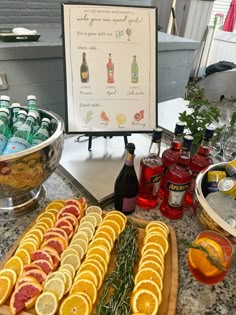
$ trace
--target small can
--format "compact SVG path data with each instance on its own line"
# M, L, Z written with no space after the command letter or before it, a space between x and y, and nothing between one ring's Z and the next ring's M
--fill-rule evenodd
M222 179L226 177L226 172L224 171L209 171L207 175L208 175L208 181L207 185L208 189L208 193L210 193L218 191L218 184L220 181Z
M236 197L236 180L231 177L227 177L222 179L221 179L219 183L218 184L218 190L233 197Z
M233 161L228 162L226 166L225 165L225 169L227 173L230 177L232 177L236 179L236 160L231 160Z

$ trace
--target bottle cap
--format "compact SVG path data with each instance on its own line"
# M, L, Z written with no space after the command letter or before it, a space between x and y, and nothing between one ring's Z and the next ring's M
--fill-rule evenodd
M34 95L28 95L27 98L28 102L30 100L36 100L36 96Z
M5 95L1 95L0 98L0 100L10 101L10 97Z
M27 116L27 112L24 110L19 110L18 115L22 114L26 116Z
M215 131L215 128L212 126L207 126L209 127L206 127L204 135L204 139L206 140L210 140L213 136Z
M42 117L42 122L46 122L50 124L50 119L46 117L44 117L43 119Z
M28 114L28 116L30 116L34 118L35 118L35 121L38 117L38 114L37 113L33 111L29 111Z
M11 108L17 108L21 107L20 103L12 103Z
M183 122L177 122L175 128L174 134L177 136L182 136L184 131L185 125L185 123Z
M127 143L126 148L126 149L130 154L134 154L135 148L135 144L133 143Z
M0 108L0 112L4 112L8 114L9 116L9 109L7 108Z
M161 140L163 129L161 128L157 128L153 129L152 141L155 142L159 142Z
M190 150L192 145L193 139L193 137L189 135L185 135L183 140L182 149L185 150Z

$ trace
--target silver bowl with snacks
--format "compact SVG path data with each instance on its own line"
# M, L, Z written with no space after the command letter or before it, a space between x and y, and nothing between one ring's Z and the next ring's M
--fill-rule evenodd
M0 220L9 220L34 210L42 204L46 197L46 192L42 184L43 184L58 166L62 154L64 138L63 136L64 124L62 119L54 113L39 109L41 118L46 117L51 120L51 126L52 130L51 135L46 141L36 146L14 154L0 156Z
M222 216L213 209L209 204L206 199L208 191L208 180L207 175L209 171L225 171L226 162L222 162L215 164L211 165L207 168L201 172L199 174L196 179L195 194L195 209L198 221L200 225L203 229L207 229L216 231L229 238L232 242L236 243L236 229L226 222L223 218L224 208L222 208Z

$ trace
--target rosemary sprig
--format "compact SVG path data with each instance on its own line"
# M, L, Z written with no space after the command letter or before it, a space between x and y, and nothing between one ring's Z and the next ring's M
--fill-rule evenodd
M109 315L113 314L118 315L130 315L131 312L128 293L132 291L134 284L133 273L133 269L138 260L138 249L137 236L138 238L137 229L132 220L128 219L125 230L121 233L117 240L115 245L116 257L114 270L109 274L105 281L103 293L100 299L99 303L96 308L96 315Z
M211 256L207 249L203 246L195 244L194 242L192 243L186 240L183 240L183 244L187 247L189 248L193 248L199 250L200 250L206 254L206 257L209 262L217 268L222 271L224 271L227 269L221 264L220 260L213 256Z

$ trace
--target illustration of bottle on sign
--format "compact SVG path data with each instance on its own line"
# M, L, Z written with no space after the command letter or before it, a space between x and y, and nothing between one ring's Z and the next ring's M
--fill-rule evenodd
M139 71L137 62L136 57L136 55L133 56L133 61L131 65L131 83L138 83L139 79Z
M89 81L89 70L86 58L86 54L87 53L83 52L82 57L82 63L80 68L80 72L81 82L84 83L88 83Z
M114 65L112 61L111 53L109 53L109 56L107 66L107 83L114 83Z

